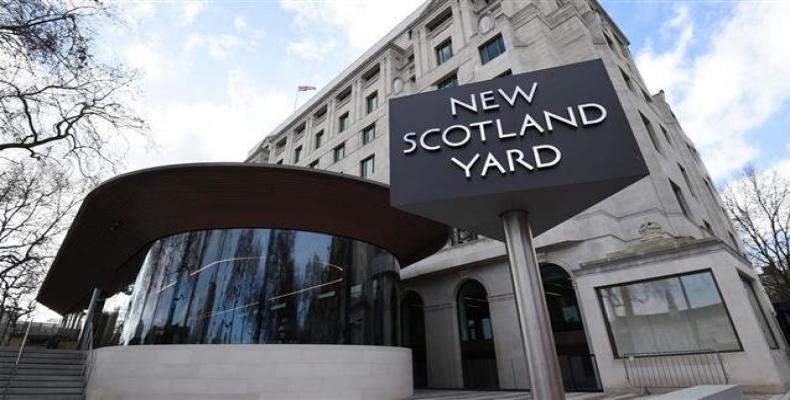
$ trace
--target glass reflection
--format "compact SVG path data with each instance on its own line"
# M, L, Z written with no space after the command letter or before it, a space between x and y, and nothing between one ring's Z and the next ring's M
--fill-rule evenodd
M213 344L282 343L395 345L397 333L398 264L394 257L385 251L367 243L318 233L271 229L225 229L183 233L158 240L150 249L135 283L123 336L124 344Z

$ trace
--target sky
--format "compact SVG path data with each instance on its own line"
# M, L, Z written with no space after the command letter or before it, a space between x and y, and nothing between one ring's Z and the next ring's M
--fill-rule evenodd
M324 1L302 0L228 0L218 1L183 0L177 1L116 1L124 23L98 30L102 50L115 61L121 62L141 73L137 108L149 122L153 144L134 139L127 152L126 170L180 162L221 161L242 161L250 149L293 111L295 102L301 104L316 92L295 93L297 85L323 86L421 4L423 0L346 0ZM642 1L602 0L602 4L629 39L631 51L651 93L664 89L686 133L693 139L716 182L723 185L748 163L762 169L777 169L790 173L790 45L785 40L790 37L790 1Z

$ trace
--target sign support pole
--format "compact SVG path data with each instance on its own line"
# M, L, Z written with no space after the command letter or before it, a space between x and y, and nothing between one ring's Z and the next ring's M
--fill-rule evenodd
M552 330L533 242L527 212L522 210L514 210L503 213L500 217L504 230L518 318L522 333L521 338L526 354L529 371L531 392L536 400L563 400L565 396Z

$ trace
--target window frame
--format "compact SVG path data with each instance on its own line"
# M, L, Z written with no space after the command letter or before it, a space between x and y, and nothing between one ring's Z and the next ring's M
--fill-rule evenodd
M375 153L365 158L360 161L360 177L367 179L371 179L372 176L375 172ZM364 171L366 171L365 167L367 162L371 162L371 169L369 175Z
M668 180L670 184L670 187L682 212L685 217L691 219L691 211L688 203L684 195L683 196L682 188L669 178Z
M345 150L345 142L342 143L334 147L332 151L333 159L333 163L336 163L342 160L346 157ZM338 154L341 154L339 158Z
M738 349L713 351L720 353L735 353L744 351L743 344L740 338L739 332L735 325L727 303L724 298L716 276L713 272L712 268L703 268L701 269L651 277L592 287L598 300L601 314L606 329L613 358L616 359L624 359L623 355L619 353L614 338L610 323L608 320L606 311L600 291L602 289L625 286L647 282L659 280L675 278L687 275L692 275L705 272L709 273L713 281L722 304L724 308L738 345ZM658 357L665 356L672 353L656 353L654 354L640 354L640 356L649 357ZM685 355L702 354L709 354L709 351L678 352Z
M367 96L366 96L365 100L366 114L369 114L378 109L378 91L374 91Z
M436 58L437 66L444 64L448 61L453 57L452 38L448 38L434 47ZM444 59L442 55L444 49L448 49L448 55Z
M345 132L348 128L349 114L350 116L349 112L345 112L338 117L338 133L340 133Z
M485 42L478 47L478 54L480 55L481 65L485 65L495 59L499 57L503 54L507 52L507 49L504 42L504 39L501 33L498 33L490 39ZM490 45L495 43L501 44L501 48L499 53L492 57L488 58L489 54L488 50Z
M315 133L314 138L314 149L319 149L324 143L323 139L325 134L324 130L322 129Z
M295 164L301 161L301 158L303 150L303 146L299 144L293 151L293 163Z
M457 70L452 73L447 75L438 81L436 82L435 87L436 85L436 90L442 90L458 86ZM454 82L454 84L450 86L451 85L442 85L450 81Z
M369 125L363 129L361 133L362 139L362 144L363 146L368 144L372 142L372 141L376 139L376 126L374 122L373 124ZM368 138L367 134L368 132L372 132L372 137Z

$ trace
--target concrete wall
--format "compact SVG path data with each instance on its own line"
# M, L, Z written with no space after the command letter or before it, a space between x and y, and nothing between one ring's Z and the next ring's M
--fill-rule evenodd
M344 399L404 399L413 393L410 349L380 346L325 345L147 345L143 346L119 346L102 348L95 351L95 364L87 388L87 400L176 399L216 399L220 397L224 399Z

